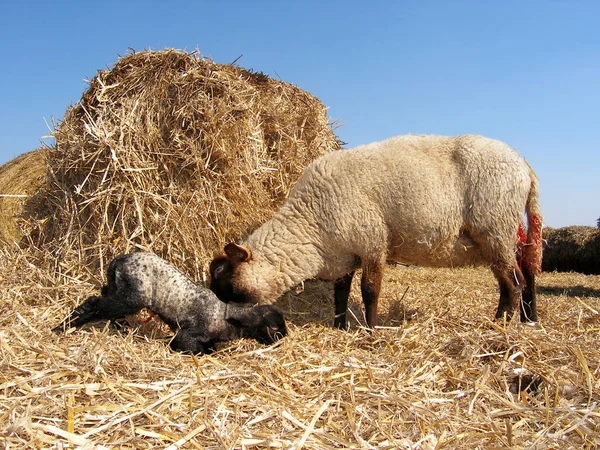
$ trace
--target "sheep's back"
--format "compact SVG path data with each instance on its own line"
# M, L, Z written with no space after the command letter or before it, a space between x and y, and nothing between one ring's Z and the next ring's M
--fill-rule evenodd
M437 265L478 263L480 258L478 254L465 254L464 247L472 244L471 234L487 228L493 234L495 228L515 230L524 208L530 183L528 166L516 152L501 142L479 136L446 137L442 136L409 136L396 137L384 141L330 153L316 160L308 167L290 195L288 209L298 209L297 204L304 204L313 216L317 228L323 232L331 247L335 248L336 240L340 246L351 240L365 254L378 252L377 244L387 242L389 254L404 262Z

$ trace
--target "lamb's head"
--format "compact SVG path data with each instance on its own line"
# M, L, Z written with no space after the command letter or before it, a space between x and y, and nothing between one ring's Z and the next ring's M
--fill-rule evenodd
M240 328L242 337L252 338L263 344L270 344L275 342L284 337L288 334L284 316L278 309L271 305L259 305L247 307L228 307L225 319L228 323Z
M283 292L278 292L276 282L278 272L277 268L264 258L253 258L251 252L246 248L233 243L225 245L225 255L217 257L210 263L210 271L211 279L209 287L221 301L226 302L268 304L274 303Z

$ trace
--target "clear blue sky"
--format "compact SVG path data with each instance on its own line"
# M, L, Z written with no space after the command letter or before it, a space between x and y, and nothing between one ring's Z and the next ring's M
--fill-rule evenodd
M45 122L62 118L66 107L79 100L87 85L83 80L93 77L98 69L110 67L131 47L137 50L167 48L196 50L220 63L228 63L243 55L237 64L292 83L319 97L329 107L330 116L344 123L336 132L349 147L407 133L458 134L471 133L480 134L506 141L524 156L540 176L542 205L546 226L593 225L600 214L600 1L557 0L537 1L312 1L101 1L89 2L0 0L0 44L2 48L2 66L0 70L0 164L39 146L40 138L49 133Z

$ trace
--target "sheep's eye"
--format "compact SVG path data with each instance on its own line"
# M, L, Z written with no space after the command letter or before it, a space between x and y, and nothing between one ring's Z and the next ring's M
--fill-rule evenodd
M214 269L214 274L217 275L218 275L223 272L224 268L224 266L222 265L218 266Z

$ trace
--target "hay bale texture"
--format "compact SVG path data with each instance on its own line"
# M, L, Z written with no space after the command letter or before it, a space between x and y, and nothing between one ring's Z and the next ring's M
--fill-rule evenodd
M588 226L570 226L557 229L544 228L545 245L543 255L542 271L549 271L568 272L572 271L590 275L596 274L600 274L600 230L594 227Z
M268 219L285 197L305 166L316 157L340 146L328 120L326 108L317 98L293 85L231 65L217 64L194 53L169 49L162 51L146 51L130 54L120 59L111 70L99 71L79 103L70 108L55 133L56 147L48 151L49 180L47 209L53 213L44 222L38 241L62 260L87 264L106 261L119 253L140 249L150 250L172 261L197 276L216 250L226 242L240 237L251 228Z
M7 245L18 241L23 237L18 222L25 212L26 206L35 192L43 186L45 182L46 162L45 149L41 148L21 155L6 163L0 167L0 242Z

